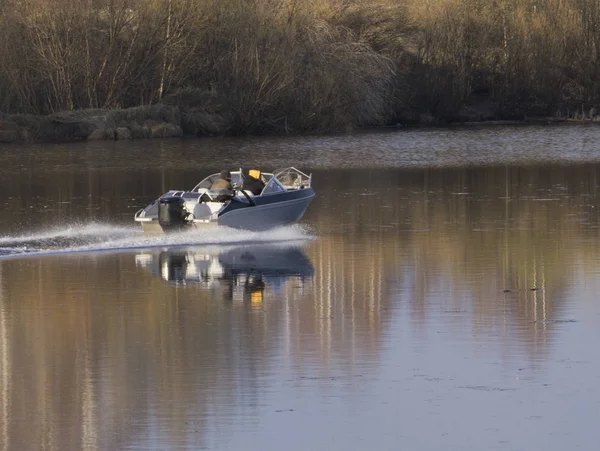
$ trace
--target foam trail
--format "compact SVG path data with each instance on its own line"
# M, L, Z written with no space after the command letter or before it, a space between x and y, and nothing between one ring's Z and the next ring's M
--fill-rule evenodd
M54 254L85 253L108 251L121 251L167 247L177 247L207 245L237 245L259 243L298 242L313 239L300 225L289 226L262 232L255 232L224 228L190 230L182 233L163 235L145 235L136 227L121 227L108 224L91 223L49 230L43 232L12 237L8 236L0 237L0 257L11 257Z
M14 236L0 236L0 247L7 245L26 245L29 243L46 243L51 244L59 240L66 240L71 239L75 240L90 239L96 238L100 239L111 236L118 235L135 234L140 229L132 227L122 227L104 223L91 222L86 224L72 224L65 227L57 227L38 232Z
M76 223L65 226L59 226L25 234L13 236L0 236L0 256L11 256L22 254L29 254L61 249L67 249L83 245L90 245L94 243L101 243L128 236L133 237L140 234L139 228L117 226L107 223L90 222L81 224Z
M138 249L160 247L164 247L208 245L223 245L293 241L300 241L312 238L299 226L289 226L262 232L255 232L224 228L219 228L207 230L192 230L181 233L155 236L141 235L133 237L127 237L96 244L81 246L71 249L71 251L88 251Z

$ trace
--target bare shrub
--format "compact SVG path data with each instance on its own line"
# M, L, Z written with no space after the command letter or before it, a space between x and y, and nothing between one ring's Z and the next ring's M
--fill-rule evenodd
M327 131L387 123L422 116L445 120L460 120L462 108L479 103L493 104L500 118L595 109L600 101L600 86L596 81L600 63L600 8L597 1L583 0L340 0L7 0L0 3L0 109L5 113L46 114L93 109L89 123L137 124L142 132L144 121L166 120L192 134ZM107 119L104 109L118 111ZM158 103L170 108L152 107Z

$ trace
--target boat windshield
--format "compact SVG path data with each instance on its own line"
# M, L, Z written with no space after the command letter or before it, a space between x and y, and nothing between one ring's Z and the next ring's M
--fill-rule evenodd
M264 188L261 194L263 195L276 193L286 191L285 187L283 187L276 177L271 177L270 179Z
M192 191L197 191L201 189L210 189L215 180L220 179L220 173L216 173L209 176L204 179L193 188ZM234 187L243 185L243 175L241 170L239 171L232 171L231 174L232 178L231 182Z
M281 184L285 189L294 189L307 188L311 186L311 176L304 173L293 167L283 169L279 169L273 172L274 175Z

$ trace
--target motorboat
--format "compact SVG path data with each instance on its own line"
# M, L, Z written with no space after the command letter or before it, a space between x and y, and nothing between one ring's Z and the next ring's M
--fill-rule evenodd
M233 190L212 189L214 182L220 178L220 173L210 175L197 184L192 190L170 190L144 208L135 213L134 220L142 225L144 232L155 233L166 233L196 227L226 226L239 229L256 230L264 230L297 222L304 214L315 194L312 188L312 174L308 175L292 166L269 173L261 172L260 179L265 186L260 193L255 194L248 190L243 189L245 176L241 168L236 171L231 171L231 182Z
M209 290L224 289L224 298L256 301L261 299L266 287L272 292L278 292L289 282L302 291L311 280L314 274L314 267L300 246L289 246L265 244L238 246L197 246L185 249L166 249L155 251L143 251L135 255L136 266L143 268L171 285L178 286L196 286Z

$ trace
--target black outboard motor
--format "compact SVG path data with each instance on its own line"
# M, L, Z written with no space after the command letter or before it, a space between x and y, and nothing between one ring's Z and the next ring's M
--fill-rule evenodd
M158 221L164 232L168 232L174 230L178 230L190 224L186 219L188 213L184 207L184 199L181 197L168 196L170 197L164 197L159 200L158 211Z

